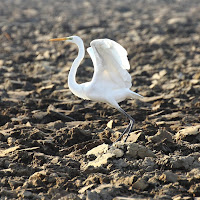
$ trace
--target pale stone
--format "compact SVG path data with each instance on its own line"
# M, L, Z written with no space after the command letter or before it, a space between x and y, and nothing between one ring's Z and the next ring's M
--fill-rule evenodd
M199 134L200 134L200 125L195 125L197 126L191 126L187 127L184 129L183 129L176 133L177 134L173 137L177 140L180 140L186 137L186 136L190 136L194 135L195 136Z
M94 148L89 151L88 151L86 155L95 155L96 157L101 154L103 154L107 149L108 151L109 145L104 143L105 144L102 144Z
M102 155L101 155L96 158L95 160L88 163L87 167L92 166L96 168L99 167L103 166L108 164L108 159L113 158L111 157L115 157L115 154L111 153L107 153Z
M111 120L107 123L107 127L111 129L113 128L113 122L115 121Z
M116 149L111 153L115 154L116 157L119 158L123 156L124 154L124 152L120 149Z
M94 186L94 184L90 184L90 185L85 186L81 188L78 192L78 193L82 194L86 192L86 191Z

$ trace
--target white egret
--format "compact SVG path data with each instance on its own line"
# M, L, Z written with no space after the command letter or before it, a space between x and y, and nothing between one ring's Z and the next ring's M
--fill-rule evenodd
M77 70L79 66L85 55L85 51L84 44L81 38L77 36L71 36L69 37L50 39L50 41L61 41L66 40L70 42L75 43L79 48L78 55L74 61L70 70L68 77L68 84L69 88L73 94L83 99L92 100L98 102L103 102L108 104L115 108L128 118L130 122L128 126L116 141L119 141L126 132L127 134L125 141L127 139L133 127L135 120L120 107L118 103L126 99L126 98L139 99L143 97L129 89L132 85L131 81L131 77L127 70L131 68L127 56L127 52L121 45L114 41L109 39L95 39L90 43L91 47L87 48L87 52L88 52L92 60L94 67L94 73L91 81L86 83L78 84L76 81L76 76Z

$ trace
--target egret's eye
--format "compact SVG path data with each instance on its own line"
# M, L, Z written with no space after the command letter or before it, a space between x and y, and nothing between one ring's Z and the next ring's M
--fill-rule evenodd
M73 38L71 37L67 37L67 40L73 40Z

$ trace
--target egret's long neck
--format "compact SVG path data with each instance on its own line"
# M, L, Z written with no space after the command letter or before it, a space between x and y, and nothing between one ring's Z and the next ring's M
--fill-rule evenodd
M68 77L68 84L69 88L72 92L74 94L79 97L83 98L81 94L83 93L81 85L76 82L76 76L77 70L79 66L85 55L85 50L84 45L82 40L80 39L79 41L75 43L78 47L79 51L78 50L78 55L74 61L70 70Z

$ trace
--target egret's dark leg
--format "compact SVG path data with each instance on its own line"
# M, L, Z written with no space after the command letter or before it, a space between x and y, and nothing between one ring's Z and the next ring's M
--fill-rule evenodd
M127 135L124 141L125 142L126 142L128 137L129 137L131 131L132 131L135 121L133 118L133 121L130 121L130 127Z
M127 117L130 121L130 122L128 126L123 132L120 136L115 142L118 142L127 132L127 135L124 141L125 143L126 141L129 136L135 122L135 120L121 108L119 106L118 110Z
M115 142L118 142L127 132L128 131L129 131L131 124L130 122L129 124L123 132Z

